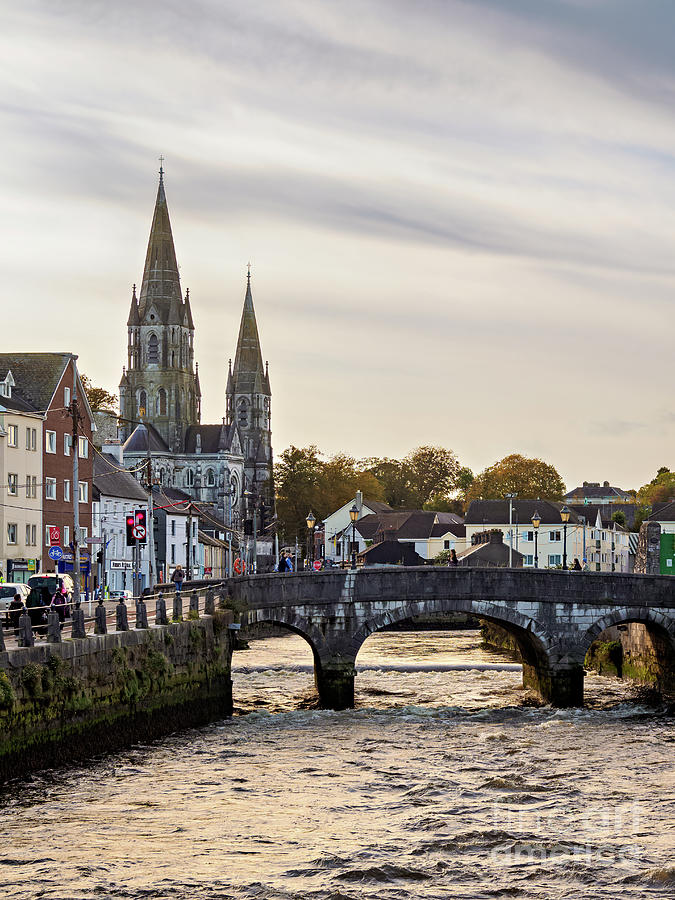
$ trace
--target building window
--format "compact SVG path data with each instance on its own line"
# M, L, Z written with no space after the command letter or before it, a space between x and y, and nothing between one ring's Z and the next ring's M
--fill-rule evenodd
M65 502L70 502L71 498L71 485L70 480L64 480L63 487L63 498Z
M71 391L70 387L64 387L64 407L69 407L71 402Z
M171 564L175 564L176 561L175 556L175 544L171 544L170 546L171 552Z
M17 544L17 527L16 523L7 523L7 544Z
M444 540L444 548L445 550L449 550L450 548L450 540Z
M31 480L32 494L32 498L37 498L37 478L36 476L32 476Z
M206 484L209 488L215 486L215 475L213 469L209 468L206 473Z
M88 536L88 527L80 527L80 542L81 544L85 543Z
M51 500L56 500L56 478L47 477L45 483L45 493L46 499Z
M560 541L561 539L561 532L559 531L550 531L549 534L549 541L551 542Z
M548 554L548 564L550 568L556 566L561 565L561 554Z
M88 441L86 437L78 437L78 452L79 458L88 458Z
M12 496L17 496L18 490L18 475L14 473L8 473L7 477L8 481L8 494Z
M528 542L533 542L534 540L534 533L533 531L529 531L524 533L524 539Z
M31 546L31 526L28 524L26 524L25 529L25 543L27 546Z
M192 534L193 538L196 537L197 533L197 522L193 520L192 527Z
M158 340L157 337L154 333L150 335L148 342L148 355L147 359L149 364L159 364Z
M72 436L68 433L64 433L64 455L70 456L72 445Z
M79 491L79 503L88 503L88 483L85 481L78 483Z
M26 429L26 450L31 451L36 451L36 429L28 427Z
M528 566L533 566L534 564L534 558L532 554L529 554L525 556L525 565Z
M56 454L56 440L57 436L55 431L46 430L46 452L52 454Z
M185 475L185 482L186 486L190 487L194 485L194 472L191 468L187 468Z
M167 416L167 398L166 391L161 387L158 392L157 401L156 406L158 416Z
M340 541L336 541L335 544L335 554L336 556L340 556L342 551L342 545Z
M8 446L13 447L18 447L18 426L10 424L7 430L7 442Z
M176 534L176 521L172 519L170 525L171 531L170 529L171 536L175 536Z

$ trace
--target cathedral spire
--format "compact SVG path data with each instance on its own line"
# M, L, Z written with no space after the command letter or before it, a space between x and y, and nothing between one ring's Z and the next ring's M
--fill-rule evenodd
M265 375L263 365L261 349L251 289L251 276L249 263L247 275L247 285L232 375L233 379L232 389L237 392L261 391Z
M154 212L147 249L145 264L139 299L139 314L142 319L146 310L151 303L157 307L164 321L168 322L169 313L177 300L179 308L182 300L178 267L171 228L163 178L164 172L162 164L159 173L159 182Z

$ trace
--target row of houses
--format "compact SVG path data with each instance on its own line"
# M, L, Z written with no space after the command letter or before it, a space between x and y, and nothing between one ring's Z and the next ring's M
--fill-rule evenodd
M633 570L638 537L611 517L617 506L608 505L608 484L602 491L601 503L591 504L588 497L575 497L583 502L566 504L547 500L476 500L471 502L464 518L452 513L421 510L394 510L385 503L369 500L357 492L355 498L327 517L317 538L315 553L336 565L346 564L354 551L361 565L401 563L409 565L426 563L437 558L442 551L455 551L460 560L473 554L476 546L494 541L498 533L504 547L503 558L524 567L555 568L563 566L565 554L570 568L576 559L584 569L600 572L629 572ZM650 519L661 523L664 544L662 572L667 573L674 571L675 550L672 536L675 531L675 503L656 505ZM625 495L616 493L616 503L625 503ZM356 509L355 521L351 521L350 510Z
M79 515L79 548L83 590L91 590L104 573L112 590L133 589L133 548L126 543L126 516L138 509L150 509L144 466L126 469L121 442L113 438L100 443L96 417L91 408L76 366L77 357L68 353L34 353L26 354L0 354L0 480L3 496L0 505L0 571L5 581L26 583L33 573L72 570L72 545L76 502ZM203 509L182 491L156 484L153 489L154 523L154 583L169 577L179 563L196 577L224 578L228 562L230 531L207 509ZM141 551L139 589L150 582L150 544L144 544ZM73 496L73 455L78 454L78 497ZM64 553L61 562L50 557L56 546ZM77 398L75 434L71 404Z

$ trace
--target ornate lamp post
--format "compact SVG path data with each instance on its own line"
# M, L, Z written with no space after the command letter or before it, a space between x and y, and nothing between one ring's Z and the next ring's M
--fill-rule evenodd
M359 511L355 503L350 510L349 513L352 526L352 543L351 564L351 568L355 570L356 568L356 555L357 557L356 549L355 530L355 526L359 516Z
M568 570L567 561L567 526L570 516L570 509L565 505L561 510L560 514L563 525L564 542L563 545L563 561L562 566L563 570Z
M534 539L535 543L534 554L534 568L538 568L538 530L540 526L541 522L541 517L536 509L531 519L534 530Z
M314 549L314 530L316 519L313 513L310 511L306 519L306 521L308 532L308 556L310 567L311 568L313 563Z

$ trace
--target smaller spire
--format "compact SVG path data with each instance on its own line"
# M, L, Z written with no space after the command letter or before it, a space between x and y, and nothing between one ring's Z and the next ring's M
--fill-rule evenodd
M187 304L189 301L189 288L186 288L185 301Z
M132 290L132 299L133 301L137 301L136 289L136 285L134 282Z
M231 357L228 361L228 370L231 375L232 367L232 360Z

